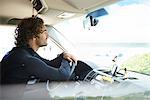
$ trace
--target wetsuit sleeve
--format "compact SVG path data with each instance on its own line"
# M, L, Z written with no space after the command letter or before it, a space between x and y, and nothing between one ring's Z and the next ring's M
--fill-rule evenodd
M63 59L62 60L60 67L61 68L55 68L49 65L48 65L43 61L42 60L35 57L28 57L30 58L26 59L25 68L26 66L26 71L33 75L34 75L42 80L45 80L58 81L68 80L70 76L70 66L68 62L69 61L67 61Z
M56 68L60 68L63 57L63 53L62 53L54 59L52 60L48 60L43 58L38 55L35 56L40 59L46 63L48 65Z

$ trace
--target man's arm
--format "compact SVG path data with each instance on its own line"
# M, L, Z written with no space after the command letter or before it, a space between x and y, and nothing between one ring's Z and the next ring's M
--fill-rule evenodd
M47 60L43 58L42 58L38 55L36 56L47 64L53 67L58 68L60 67L62 60L62 59L66 59L67 61L77 63L77 61L76 57L71 54L64 52L62 53L54 59L52 60Z
M70 67L69 62L64 59L62 59L62 61L60 65L60 68L55 68L47 64L43 61L42 60L35 57L29 57L26 61L25 65L26 67L26 71L33 75L35 75L35 77L40 78L42 80L46 80L57 81L68 80L70 77Z
M63 53L62 53L54 59L52 60L48 60L41 57L40 57L37 53L35 57L39 58L40 59L48 65L54 67L55 68L59 68L61 64L63 57Z

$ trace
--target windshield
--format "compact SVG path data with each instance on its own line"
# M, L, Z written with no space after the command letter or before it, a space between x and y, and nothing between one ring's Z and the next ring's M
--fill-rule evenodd
M86 15L80 17L65 21L54 26L57 30L58 30L73 43L77 53L78 58L91 61L95 63L99 66L103 66L106 67L111 68L112 64L112 59L117 56L117 62L116 62L120 67L121 68L126 68L129 70L137 71L143 73L150 74L150 38L149 40L150 34L150 27L149 29L150 23L150 1L148 0L123 0L115 4L105 7L108 13L108 15L102 16L98 18L99 22L96 26L92 26L87 28L84 27L83 22L85 18Z

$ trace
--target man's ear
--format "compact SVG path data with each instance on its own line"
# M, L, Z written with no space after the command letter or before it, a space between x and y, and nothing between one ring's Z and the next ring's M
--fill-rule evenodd
M33 36L33 40L36 40L37 37L35 36Z

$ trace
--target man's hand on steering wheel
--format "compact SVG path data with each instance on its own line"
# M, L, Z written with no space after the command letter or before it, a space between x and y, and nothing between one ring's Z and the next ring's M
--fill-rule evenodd
M63 53L63 58L71 62L76 63L77 63L77 60L75 56L66 52Z

